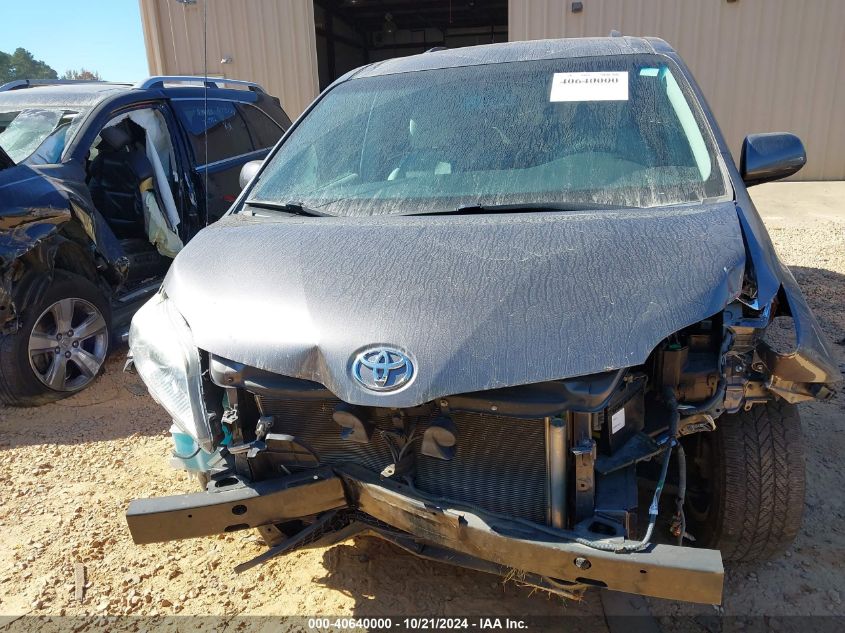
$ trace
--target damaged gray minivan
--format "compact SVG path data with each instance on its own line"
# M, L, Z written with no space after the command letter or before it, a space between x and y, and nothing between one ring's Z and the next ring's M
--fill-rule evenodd
M159 293L135 315L130 332L131 355L151 393L173 418L174 464L199 474L205 492L132 501L126 516L136 544L259 528L270 549L238 571L302 547L328 545L359 534L376 535L420 556L503 575L514 572L527 583L569 596L591 586L694 602L721 603L724 559L750 561L774 557L792 541L800 526L804 492L802 438L796 403L830 397L841 376L793 276L779 261L745 187L795 174L806 161L801 141L787 133L746 137L737 168L696 84L677 54L662 40L615 37L514 43L436 51L358 68L335 82L290 129L264 164L243 171L251 180L227 216L195 237L177 256Z

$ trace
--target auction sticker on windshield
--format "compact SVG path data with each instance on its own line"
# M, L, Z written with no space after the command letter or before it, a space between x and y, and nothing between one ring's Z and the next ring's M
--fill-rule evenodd
M550 102L605 101L627 101L629 92L628 87L628 71L607 71L605 72L573 72L555 73L552 82L550 98Z

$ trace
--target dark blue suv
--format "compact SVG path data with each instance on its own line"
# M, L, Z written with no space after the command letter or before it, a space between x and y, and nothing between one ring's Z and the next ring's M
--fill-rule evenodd
M194 77L153 77L135 85L98 82L38 82L23 80L0 86L0 402L23 406L56 400L86 387L99 373L111 344L124 337L135 309L157 290L174 256L199 230L222 216L240 192L239 176L244 163L264 158L291 124L277 99L252 82Z

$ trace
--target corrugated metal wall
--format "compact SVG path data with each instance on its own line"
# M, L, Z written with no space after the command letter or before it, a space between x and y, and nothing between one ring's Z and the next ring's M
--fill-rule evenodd
M202 0L188 5L171 0L139 0L150 74L204 74L203 13L207 8L207 46L208 74L257 81L272 94L279 97L287 113L293 118L299 115L318 93L317 66L313 5L312 0ZM223 57L231 57L231 63L221 64Z
M614 28L628 35L650 35L664 38L681 53L700 83L736 156L746 133L788 130L799 135L807 146L808 164L794 179L845 179L845 0L587 0L582 0L583 11L572 14L570 0L509 0L509 40L606 35ZM208 1L208 73L257 81L280 98L290 117L297 117L318 92L313 0L200 0L192 6L172 0L139 0L151 74L203 73L202 15L204 2ZM232 64L220 64L222 57L232 57Z
M794 180L845 179L845 0L613 0L583 0L581 13L571 13L571 2L562 0L509 0L509 40L517 40L608 35L613 28L627 35L657 36L666 40L681 54L699 82L736 157L747 132L790 131L799 135L807 146L808 164Z

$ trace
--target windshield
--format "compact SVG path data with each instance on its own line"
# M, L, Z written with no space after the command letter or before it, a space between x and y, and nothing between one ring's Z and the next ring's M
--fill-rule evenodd
M4 111L0 108L0 146L15 163L28 162L42 164L58 162L69 137L68 133L74 129L74 121L81 120L79 108L72 109L37 107L18 107L13 110Z
M353 79L329 91L284 142L257 181L248 202L295 203L326 214L348 216L448 212L464 207L565 203L567 208L620 206L644 207L691 202L726 194L712 138L679 70L664 56L642 55L597 57L493 64Z

